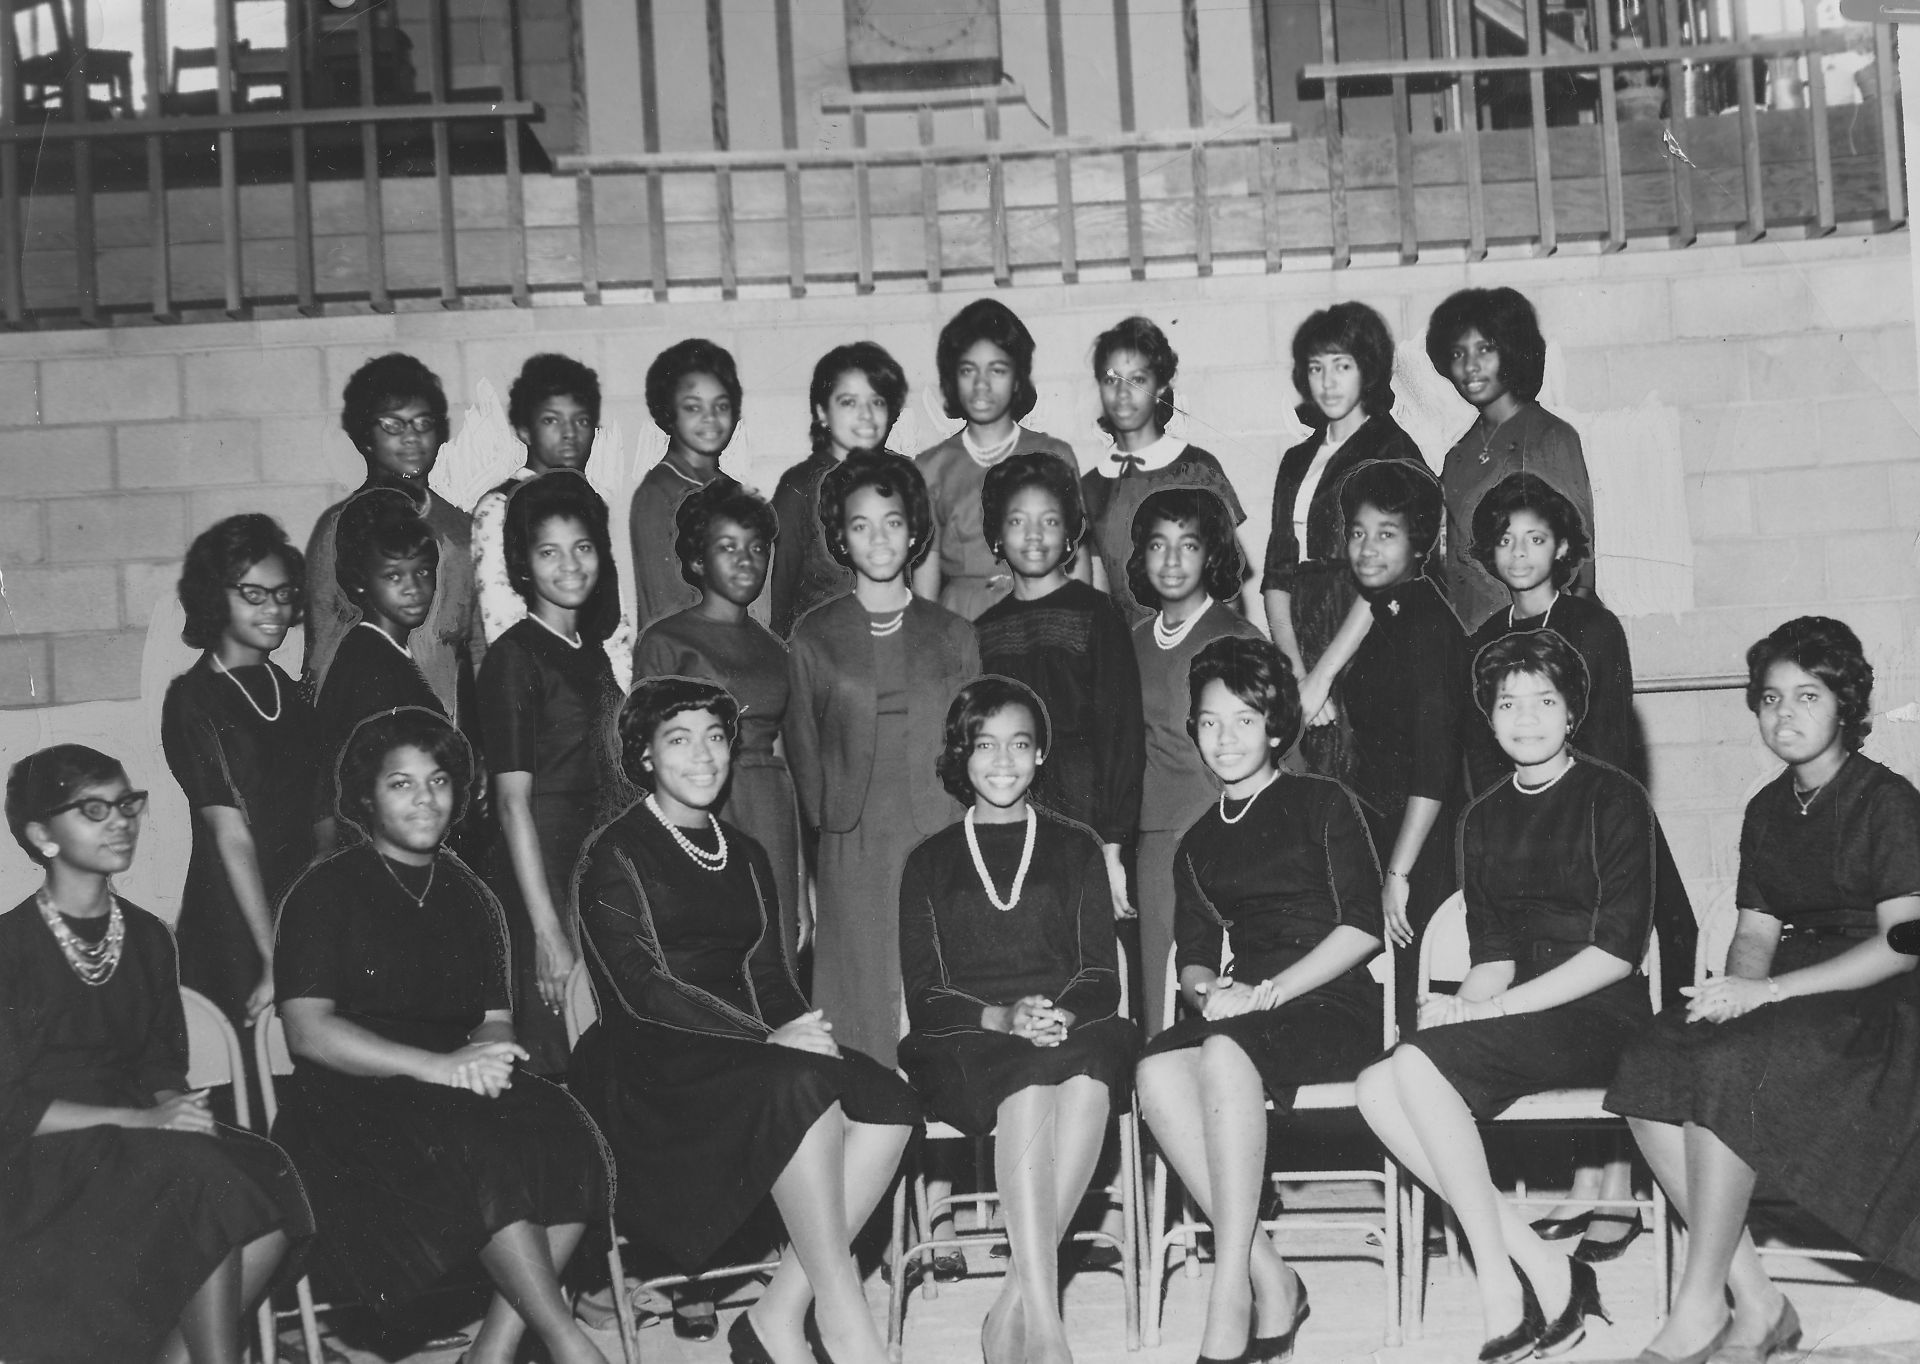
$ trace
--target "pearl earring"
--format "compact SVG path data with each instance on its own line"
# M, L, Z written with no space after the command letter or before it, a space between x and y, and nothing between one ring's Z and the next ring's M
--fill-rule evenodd
M50 842L39 845L39 850L44 857L51 859L57 856L60 851L59 845Z

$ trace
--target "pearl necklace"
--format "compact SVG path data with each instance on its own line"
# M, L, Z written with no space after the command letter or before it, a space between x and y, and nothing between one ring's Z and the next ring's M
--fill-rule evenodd
M1264 784L1247 798L1246 802L1238 813L1230 817L1226 812L1227 793L1223 791L1219 799L1219 818L1223 824L1234 825L1244 819L1258 797L1280 777L1279 769L1275 769Z
M1169 651L1181 644L1197 623L1213 605L1212 599L1208 598L1198 611L1177 626L1169 627L1165 624L1165 611L1155 614L1153 626L1154 638L1157 647L1163 651Z
M971 458L982 467L991 467L1001 461L1011 452L1022 431L1017 422L1010 434L1003 440L992 447L982 448L973 441L969 427L963 427L961 433L963 446Z
M1558 773L1546 781L1532 785L1523 784L1520 780L1520 775L1517 769L1513 774L1512 781L1515 790L1524 796L1532 797L1542 794L1556 785L1574 768L1575 761L1570 753L1565 764Z
M693 862L703 870L717 872L724 870L728 864L729 848L718 820L709 812L707 817L717 842L717 851L709 853L690 840L681 829L669 820L653 795L649 794L643 803Z
M71 969L83 984L93 987L104 986L114 975L121 958L125 932L125 923L120 903L109 889L110 909L107 931L99 943L87 943L74 934L53 904L45 886L36 895L35 902L41 916L54 937Z
M1556 592L1545 612L1541 613L1540 624L1532 628L1536 630L1545 630L1550 629L1550 620L1552 611L1557 604L1560 594ZM1516 607L1510 602L1507 620L1508 632L1513 633L1516 614Z
M1001 912L1010 911L1019 904L1030 868L1036 841L1037 817L1030 803L1026 809L1024 846L1016 875L1010 888L1009 896L1004 902L999 896L983 857L975 828L975 811L970 807L963 818L965 835L975 870L990 903Z
M890 617L882 618L870 618L870 635L877 638L887 637L897 633L903 628L906 611L904 606L899 612Z
M210 655L213 668L229 679L240 691L256 714L265 722L272 723L278 720L282 712L282 700L275 671L269 664L268 673L274 696L274 713L270 716L263 711L245 686L221 661L217 655Z

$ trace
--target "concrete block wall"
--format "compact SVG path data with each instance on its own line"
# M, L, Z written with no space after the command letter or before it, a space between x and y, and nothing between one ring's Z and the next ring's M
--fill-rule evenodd
M1264 547L1276 456L1300 436L1288 374L1290 337L1309 311L1345 297L1373 303L1400 337L1400 412L1435 464L1472 415L1426 362L1420 342L1432 306L1464 284L1513 284L1534 299L1554 348L1546 402L1580 423L1652 408L1671 415L1694 550L1690 606L1628 618L1637 671L1645 678L1739 672L1745 646L1791 614L1835 613L1859 629L1880 671L1878 709L1890 712L1915 701L1920 595L1914 536L1920 520L1920 419L1908 236L1897 235L1503 261L1023 288L999 293L1037 334L1040 404L1029 423L1072 441L1088 463L1099 454L1088 350L1095 333L1132 311L1154 316L1179 348L1183 434L1220 454L1248 506L1247 546ZM236 510L267 509L302 543L317 512L360 480L361 464L334 421L344 379L367 357L394 348L416 352L443 377L453 401L456 451L510 446L497 403L523 358L539 349L567 350L600 370L618 446L600 448L635 476L663 447L644 410L644 369L666 343L705 334L734 350L746 388L745 418L728 463L741 478L766 490L805 449L807 383L816 357L839 341L872 336L902 359L914 389L894 446L917 451L946 432L931 365L937 328L969 295L905 293L732 303L497 309L0 336L0 708L0 741L8 756L79 729L149 746L162 686L146 638L192 534ZM1735 692L1643 696L1640 713L1654 746L1655 793L1681 862L1705 904L1727 899L1741 805L1772 767ZM1871 749L1911 775L1920 770L1912 724L1884 719ZM164 905L178 879L148 895ZM163 768L135 780L164 785Z

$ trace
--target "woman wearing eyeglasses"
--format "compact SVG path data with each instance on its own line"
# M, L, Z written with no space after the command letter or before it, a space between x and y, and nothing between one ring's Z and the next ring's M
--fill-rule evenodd
M181 982L211 999L241 1028L272 1002L273 904L315 850L309 798L315 786L313 715L292 678L269 659L302 615L303 560L277 522L262 513L230 516L197 536L188 553L177 589L187 620L181 638L204 652L198 663L170 683L162 710L162 742L169 766L194 812L191 854L177 929Z

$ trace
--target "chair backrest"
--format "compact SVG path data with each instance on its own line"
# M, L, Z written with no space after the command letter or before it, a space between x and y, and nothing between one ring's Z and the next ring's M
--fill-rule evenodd
M576 961L565 983L564 1012L569 1048L577 1043L580 1036L598 1020L599 1013L584 959Z
M1737 905L1729 899L1709 910L1699 925L1693 967L1693 981L1696 986L1704 983L1710 974L1723 971L1738 924L1739 912Z
M188 987L181 987L180 994L186 1024L188 1051L187 1084L194 1089L224 1085L233 1086L235 1118L239 1126L249 1129L252 1124L240 1042L230 1022L211 1000Z
M274 1076L292 1073L294 1066L283 1023L275 1008L269 1007L256 1020L254 1026L254 1046L257 1072L262 1095L265 1124L269 1130L277 1115L277 1103Z
M1461 980L1471 968L1464 896L1457 892L1442 903L1420 937L1418 956L1417 993L1425 995L1434 979ZM1651 1004L1656 1014L1662 1007L1662 967L1657 933L1649 932L1641 968L1647 980Z
M1390 1050L1398 1041L1398 1031L1394 1011L1394 1004L1397 967L1393 949L1389 945L1366 963L1368 971L1382 988L1382 1031L1383 1047ZM1177 943L1169 948L1165 973L1162 1018L1170 1022L1175 1018L1178 995ZM1223 936L1222 953L1218 970L1224 973L1231 958L1231 941Z

